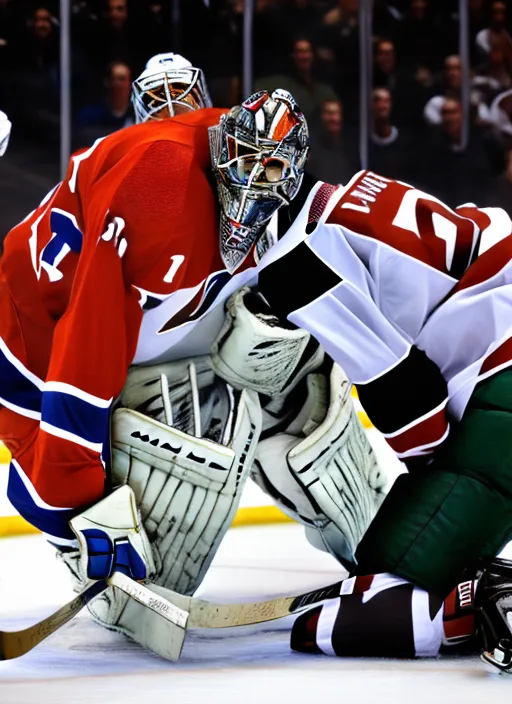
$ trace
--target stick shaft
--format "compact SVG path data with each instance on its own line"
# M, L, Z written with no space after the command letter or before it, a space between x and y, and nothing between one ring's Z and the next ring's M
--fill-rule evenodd
M0 631L0 661L14 658L24 655L74 617L85 606L108 586L106 581L95 582L76 597L53 614L32 626L19 631Z
M300 612L309 607L326 600L340 595L341 581L332 585L295 596L285 597L260 602L233 604L218 604L200 599L190 599L190 615L188 626L200 628L222 628L256 624L277 619ZM172 593L169 593L168 600L173 601Z

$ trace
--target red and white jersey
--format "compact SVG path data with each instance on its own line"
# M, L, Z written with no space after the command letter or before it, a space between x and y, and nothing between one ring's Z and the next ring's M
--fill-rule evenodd
M448 437L450 419L459 420L477 383L512 364L512 221L502 209L461 206L454 211L435 198L408 185L363 170L342 188L318 184L287 234L262 260L258 286L276 313L312 333L358 387L360 400L369 416L401 459L430 454Z
M234 290L253 280L254 263L233 277L226 272L219 253L219 212L210 179L211 170L207 128L218 122L222 110L206 109L170 120L143 124L117 132L72 157L66 177L25 220L8 234L0 264L0 436L13 454L8 495L21 513L44 531L61 541L72 538L67 521L76 508L98 500L104 490L104 459L108 455L110 407L124 385L129 365L206 353L223 321L223 302ZM206 318L201 332L192 336L195 326Z

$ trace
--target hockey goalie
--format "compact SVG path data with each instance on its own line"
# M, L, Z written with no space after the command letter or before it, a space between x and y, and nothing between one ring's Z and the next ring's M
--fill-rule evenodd
M339 598L297 621L291 643L298 649L361 654L361 633L375 645L371 654L433 655L449 636L449 593L460 583L474 583L483 568L476 597L456 604L457 640L475 642L475 629L458 618L458 607L477 613L486 648L496 647L507 632L495 593L508 589L509 567L490 564L511 533L509 425L510 421L510 221L503 211L467 206L455 211L412 187L366 172L357 174L348 185L308 184L303 175L307 154L307 126L291 95L283 91L256 94L227 113L209 108L123 130L72 156L66 177L6 239L0 266L0 434L12 453L8 494L15 507L56 544L78 587L117 571L190 594L200 583L232 519L249 474L293 516L306 525L310 541L334 555L352 574ZM91 604L96 619L166 656L165 632L130 598L108 590ZM384 500L386 483L350 404L350 382L356 382L367 412L411 471L396 482ZM387 620L376 622L363 606L386 596ZM399 618L408 647L393 644ZM355 596L348 609L339 600ZM349 624L337 615L354 614Z

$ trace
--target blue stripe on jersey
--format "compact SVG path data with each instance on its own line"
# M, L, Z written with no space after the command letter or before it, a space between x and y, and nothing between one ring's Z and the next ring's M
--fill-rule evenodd
M88 445L103 445L108 437L110 407L100 407L96 405L69 393L45 389L43 393L41 422L49 425L56 429L76 436L79 445L81 439Z
M9 500L21 515L30 523L45 533L56 538L67 540L72 540L76 538L68 524L69 520L77 513L77 509L61 509L41 506L37 504L31 495L12 462L9 468L7 493Z
M41 411L41 391L36 384L25 375L22 370L23 366L20 362L19 369L9 358L0 345L0 402L6 406L25 415L24 411L31 417L37 416Z

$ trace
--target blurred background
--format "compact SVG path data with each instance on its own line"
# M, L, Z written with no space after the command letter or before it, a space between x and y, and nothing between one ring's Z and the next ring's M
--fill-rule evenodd
M311 135L310 173L331 183L344 182L357 170L366 166L386 176L412 182L454 206L467 202L504 207L512 216L512 6L507 0L63 0L0 0L0 106L14 123L8 152L0 161L0 238L32 209L59 179L71 151L92 143L98 137L133 123L129 87L151 55L166 51L179 52L205 71L214 105L228 108L254 89L284 87L292 92L309 120Z

